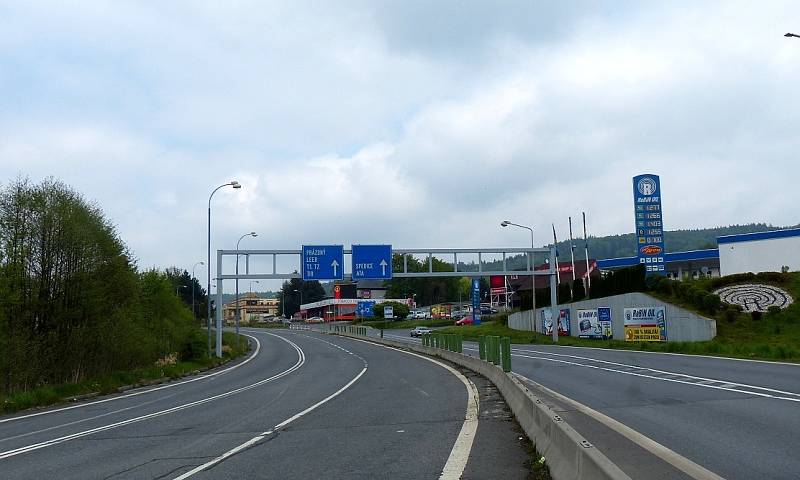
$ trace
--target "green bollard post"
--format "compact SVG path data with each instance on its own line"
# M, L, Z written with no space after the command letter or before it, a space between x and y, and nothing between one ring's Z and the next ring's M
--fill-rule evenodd
M503 337L502 340L503 360L502 364L504 372L511 372L511 343L509 337Z
M479 357L482 361L486 359L485 352L485 337L483 336L479 338Z
M500 364L500 338L497 336L493 336L493 362L496 366Z

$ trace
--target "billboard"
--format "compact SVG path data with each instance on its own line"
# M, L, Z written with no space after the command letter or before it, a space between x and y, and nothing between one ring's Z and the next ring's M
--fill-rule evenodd
M626 341L647 341L662 342L667 341L667 333L665 313L665 307L646 307L624 308L624 328Z
M665 274L665 264L664 260L665 252L663 229L662 201L659 175L644 174L633 177L633 191L635 211L637 250L638 263L645 265L646 276L654 274Z
M585 309L577 310L577 318L579 329L579 338L608 339L613 337L612 329L611 308L607 307L599 307L595 309Z
M558 321L558 336L569 336L570 332L570 309L561 309ZM542 332L547 335L551 336L553 332L552 328L552 309L546 308L540 311L540 315L542 323Z
M501 295L506 294L505 276L500 276L494 275L496 276L490 276L490 291L491 295Z

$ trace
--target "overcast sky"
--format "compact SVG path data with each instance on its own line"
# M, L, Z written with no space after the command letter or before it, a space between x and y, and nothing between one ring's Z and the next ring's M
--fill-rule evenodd
M244 185L241 190L223 189L213 198L213 248L233 248L240 235L254 229L260 237L241 241L249 248L296 249L303 244L390 243L397 248L526 246L529 232L498 227L503 218L535 227L539 246L551 240L550 222L565 236L568 216L586 211L590 235L633 232L631 177L644 172L661 174L666 230L755 222L783 225L800 223L800 39L783 37L789 31L800 33L800 4L796 1L547 2L541 1L321 1L52 2L0 0L0 180L5 184L19 175L38 181L49 175L62 180L100 204L142 266L190 268L206 256L206 206L211 189L234 178Z

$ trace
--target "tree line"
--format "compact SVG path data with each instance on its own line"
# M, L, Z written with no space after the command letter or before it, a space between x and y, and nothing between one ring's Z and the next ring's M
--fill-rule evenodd
M154 270L138 271L130 253L111 222L106 219L98 205L87 201L77 192L61 182L51 179L35 184L26 179L17 179L0 190L0 396L45 385L79 381L113 372L146 366L171 353L178 353L181 358L197 357L205 351L204 336L192 320L191 312L176 294L176 275Z

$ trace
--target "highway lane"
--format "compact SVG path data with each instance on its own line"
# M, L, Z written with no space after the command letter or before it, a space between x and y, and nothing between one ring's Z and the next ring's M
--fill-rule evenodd
M769 478L774 479L796 479L800 473L800 434L800 365L693 356L545 345L515 345L512 349L513 371L619 421L691 460L726 478L733 479ZM387 338L417 342L408 336L407 330L386 333ZM477 355L477 346L468 341L464 353Z
M463 427L467 403L467 388L455 375L423 358L361 342L306 332L268 332L253 330L248 332L260 341L260 351L246 363L221 375L149 389L83 404L78 408L54 408L41 415L21 414L14 417L0 417L0 471L5 478L177 478L268 431L272 432L236 454L195 474L190 478L250 478L267 476L273 478L373 478L388 473L395 478L438 478ZM401 461L411 455L413 462Z

